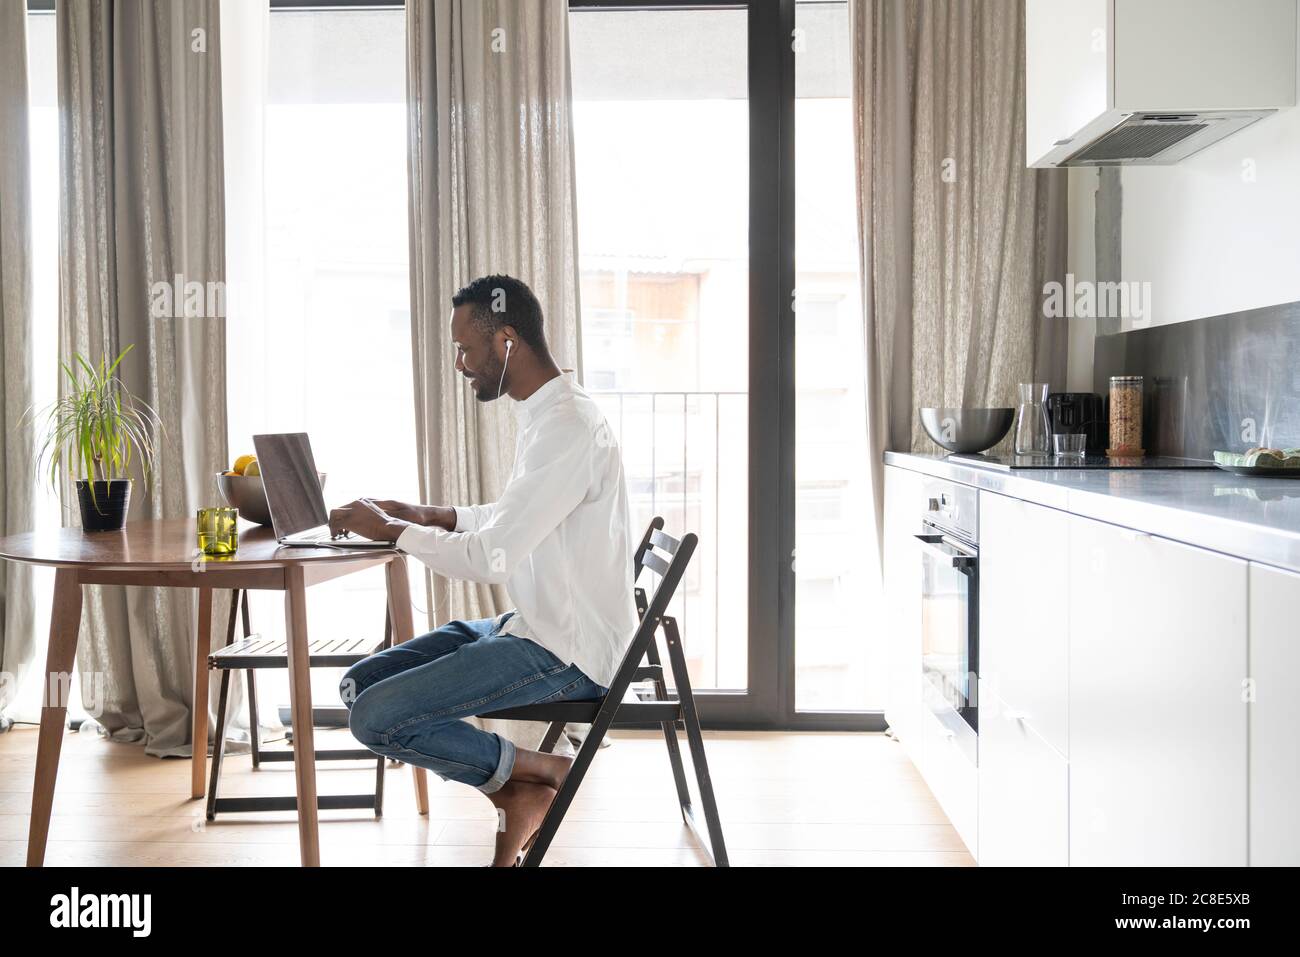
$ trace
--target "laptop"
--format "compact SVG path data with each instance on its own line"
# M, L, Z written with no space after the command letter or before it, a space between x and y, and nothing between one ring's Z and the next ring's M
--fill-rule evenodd
M304 433L254 435L253 439L274 533L279 544L288 547L325 547L355 549L392 549L395 543L369 540L350 533L338 538L332 537L328 525L328 515L308 436Z

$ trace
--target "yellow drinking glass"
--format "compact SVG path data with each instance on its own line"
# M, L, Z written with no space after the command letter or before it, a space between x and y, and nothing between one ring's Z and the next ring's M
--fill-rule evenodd
M197 521L198 548L203 555L211 557L224 557L236 554L238 541L237 524L238 512L236 508L224 506L217 506L198 509Z

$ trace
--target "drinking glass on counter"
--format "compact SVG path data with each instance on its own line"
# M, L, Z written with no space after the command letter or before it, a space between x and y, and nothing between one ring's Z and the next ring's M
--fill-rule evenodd
M1086 433L1054 433L1052 437L1054 455L1058 458L1072 460L1081 460L1085 457L1087 437Z

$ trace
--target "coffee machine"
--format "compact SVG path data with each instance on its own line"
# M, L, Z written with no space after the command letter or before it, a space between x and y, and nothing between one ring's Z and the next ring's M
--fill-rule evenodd
M1082 433L1086 435L1086 453L1091 456L1104 454L1107 437L1107 426L1102 398L1094 393L1053 393L1048 396L1047 409L1051 432Z

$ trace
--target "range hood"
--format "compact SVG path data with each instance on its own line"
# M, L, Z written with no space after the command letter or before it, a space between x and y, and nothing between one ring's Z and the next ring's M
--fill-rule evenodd
M1026 163L1032 167L1174 164L1276 111L1293 106L1296 98L1297 0L1251 0L1229 3L1218 0L1026 0Z

